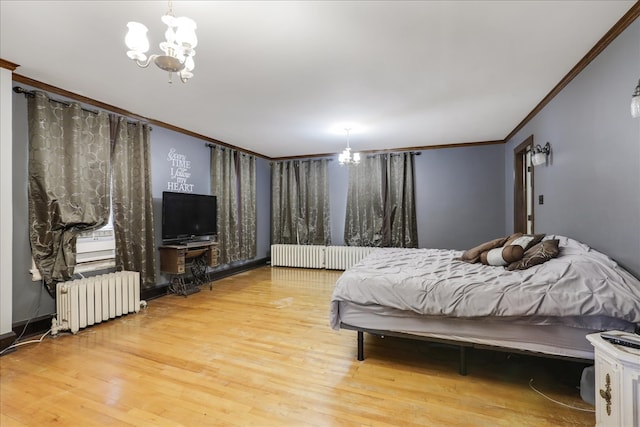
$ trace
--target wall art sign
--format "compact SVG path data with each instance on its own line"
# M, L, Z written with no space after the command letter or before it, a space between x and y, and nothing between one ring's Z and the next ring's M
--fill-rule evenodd
M189 171L191 168L191 161L188 160L184 154L177 153L175 148L171 148L167 156L167 160L170 165L170 181L167 182L167 190L170 191L185 192L192 193L194 185L187 182L191 175Z

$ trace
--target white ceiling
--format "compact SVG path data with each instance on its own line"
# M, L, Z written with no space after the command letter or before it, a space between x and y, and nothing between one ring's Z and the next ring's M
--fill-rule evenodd
M352 123L351 147L357 151L503 140L633 5L636 0L538 1L235 1L173 1L174 15L191 17L198 23L195 76L188 84L168 83L168 74L153 66L142 70L127 58L124 40L127 21L140 21L148 27L153 54L165 31L159 18L169 9L166 1L0 1L0 58L20 65L16 73L59 88L271 158L340 152L346 144L345 123Z

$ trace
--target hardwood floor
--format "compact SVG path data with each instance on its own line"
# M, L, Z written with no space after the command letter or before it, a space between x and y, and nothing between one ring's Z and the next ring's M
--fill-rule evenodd
M333 331L328 324L328 305L333 285L341 272L264 267L214 282L211 292L206 285L201 292L186 297L166 296L150 301L146 310L82 330L76 336L65 334L23 347L0 358L0 424L4 426L446 426L594 426L595 414L566 408L541 397L528 386L531 378L536 388L558 401L588 409L593 408L581 400L577 389L583 364L476 350L470 355L468 377L458 375L458 349L423 342L365 336L365 362L356 361L356 334L352 331Z

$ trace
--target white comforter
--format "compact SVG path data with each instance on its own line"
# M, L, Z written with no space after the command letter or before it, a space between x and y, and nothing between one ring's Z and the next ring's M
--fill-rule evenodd
M543 264L519 271L508 271L504 268L467 263L454 259L461 255L462 251L431 249L379 249L345 272L337 281L331 302L330 317L332 327L337 330L340 324L338 301L349 301L362 305L380 305L401 310L410 310L424 315L458 317L521 317L526 316L547 317L602 316L623 320L633 323L640 323L640 281L607 256L575 240L561 236L547 236L560 240L560 256Z

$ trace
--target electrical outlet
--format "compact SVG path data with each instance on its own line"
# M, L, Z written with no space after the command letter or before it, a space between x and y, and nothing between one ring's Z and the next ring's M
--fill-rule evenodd
M543 195L539 195L538 199L538 203L541 205L544 204L544 197Z

